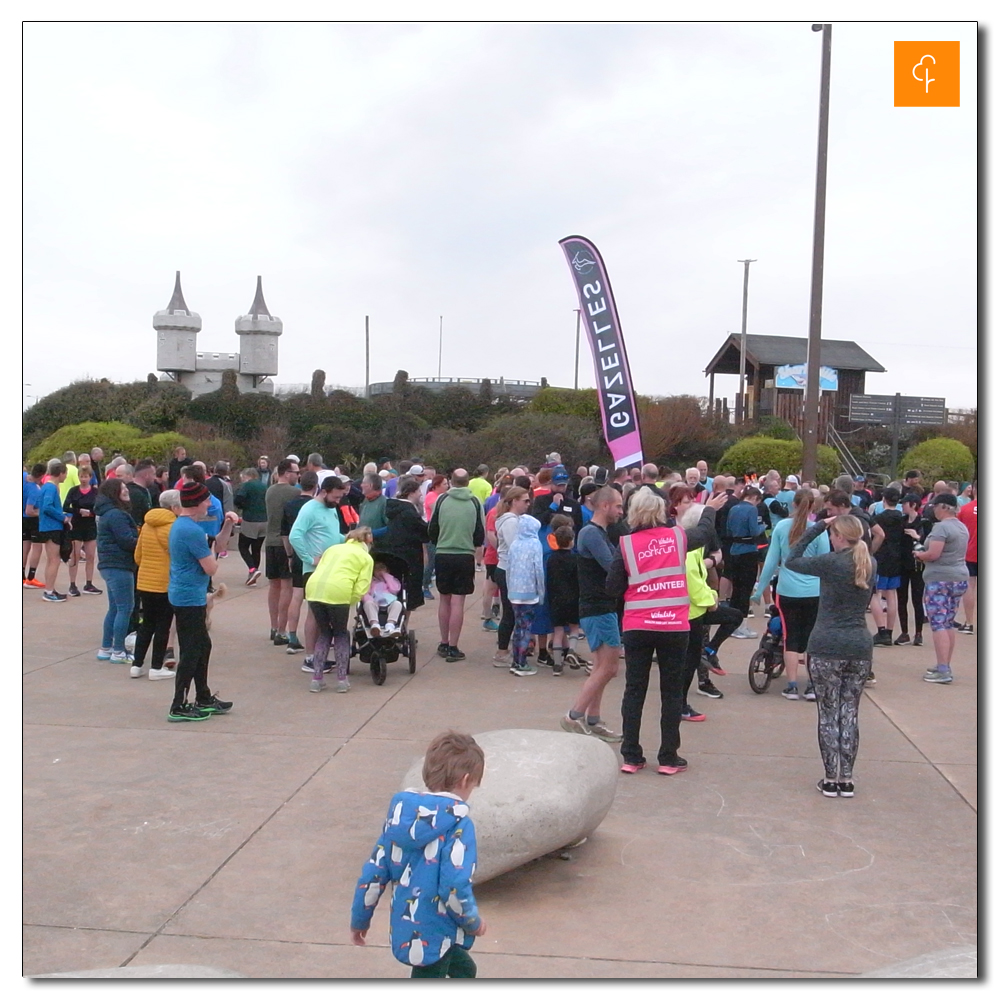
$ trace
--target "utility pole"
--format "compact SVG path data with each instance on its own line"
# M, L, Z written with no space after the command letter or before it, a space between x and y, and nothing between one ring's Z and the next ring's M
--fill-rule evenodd
M581 314L581 309L578 308L574 310L576 314L576 331L575 354L574 381L574 390L578 390L579 386L578 381L580 348Z
M818 445L818 426L820 395L819 376L821 348L822 302L825 234L825 215L826 193L832 24L812 24L812 31L822 31L822 50L814 225L812 277L807 357L807 378L804 403L804 427L802 473L804 481L814 481L816 477Z
M746 371L746 344L749 265L757 259L737 261L744 264L744 273L740 351L740 398L737 418L739 423L745 422L747 417L746 410L745 377Z
M364 398L370 398L370 352L369 329L369 316L365 315L365 389Z
M439 316L439 348L438 379L440 380L442 373L442 361L443 339L443 316Z

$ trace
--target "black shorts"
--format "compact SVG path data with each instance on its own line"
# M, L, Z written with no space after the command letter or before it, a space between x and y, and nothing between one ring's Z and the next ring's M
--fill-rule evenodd
M97 530L96 519L95 518L84 519L78 524L74 524L71 530L71 540L76 541L85 542L96 541L97 535Z
M550 617L553 627L563 627L579 624L579 607L578 603L567 602L569 603L556 603L550 604Z
M56 530L54 531L38 531L36 540L40 542L53 542L60 545L63 535L63 530Z
M303 565L301 560L297 555L293 554L290 558L290 569L293 589L304 589L305 583L305 576L303 572Z
M784 647L787 652L805 653L809 637L815 624L819 603L819 597L793 598L775 594L776 604L781 618L784 637Z
M966 561L966 565L969 573L970 578L976 578L978 574L978 561L974 562Z
M283 546L265 546L265 577L269 580L275 580L290 579L292 575L289 558Z
M475 557L471 554L446 554L436 553L434 562L436 586L440 595L457 595L462 596L472 594L475 589Z
M496 571L497 567L496 564L485 564L485 570L487 579L492 582L496 583Z
M731 580L731 552L732 540L721 540L721 549L723 560L723 564L719 572L720 577Z
M22 517L22 542L38 542L38 516Z

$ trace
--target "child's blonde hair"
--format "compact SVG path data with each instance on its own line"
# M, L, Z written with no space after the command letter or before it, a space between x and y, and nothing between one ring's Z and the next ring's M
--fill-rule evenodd
M479 784L483 778L485 760L483 751L471 735L449 730L439 735L432 740L425 754L422 773L424 783L430 792L452 791L460 784L465 775L469 775L475 784Z
M368 545L372 545L373 537L371 528L367 526L361 526L350 531L345 537L345 541L352 540L362 542Z

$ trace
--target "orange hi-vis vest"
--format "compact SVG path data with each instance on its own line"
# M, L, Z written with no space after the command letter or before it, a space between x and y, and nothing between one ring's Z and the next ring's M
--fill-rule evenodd
M686 536L682 528L658 526L622 536L620 544L628 579L624 602L623 630L688 631L690 603L686 576Z

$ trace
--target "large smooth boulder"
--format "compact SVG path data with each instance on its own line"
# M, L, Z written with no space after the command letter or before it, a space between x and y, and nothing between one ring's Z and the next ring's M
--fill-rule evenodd
M471 816L476 828L478 860L474 883L481 883L591 835L607 815L614 798L619 766L617 756L609 745L595 738L561 732L537 730L501 730L474 735L485 753L485 772L481 786L470 796ZM423 789L421 757L407 772L401 787Z

